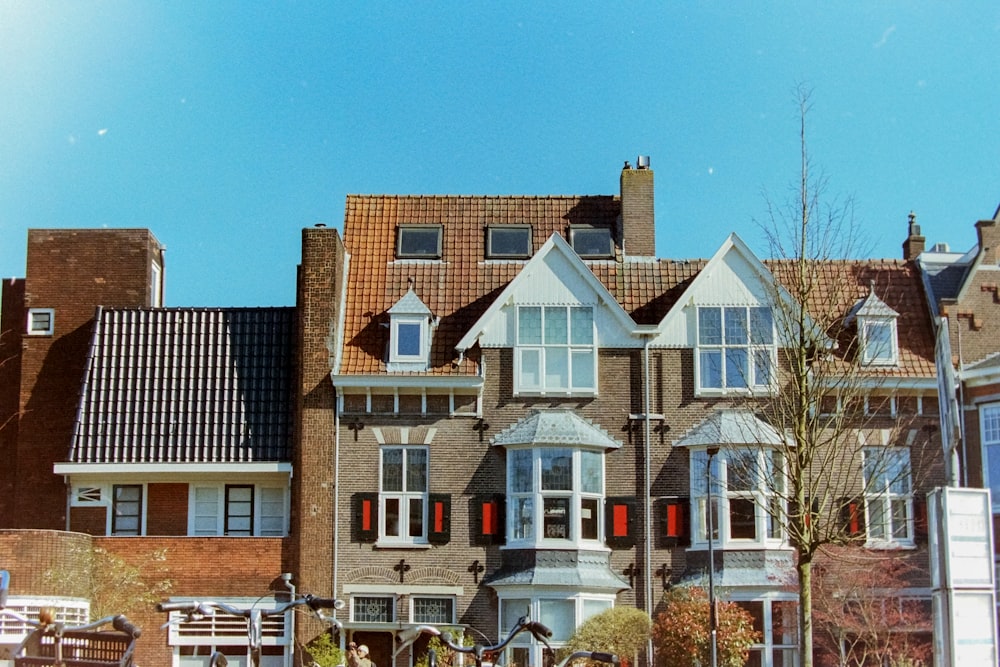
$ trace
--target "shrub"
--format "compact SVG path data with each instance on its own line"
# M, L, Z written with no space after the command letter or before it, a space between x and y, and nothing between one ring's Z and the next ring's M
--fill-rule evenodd
M666 608L657 617L652 629L657 667L693 667L710 664L711 651L708 596L705 590L698 587L675 587L665 595ZM761 633L753 629L753 618L749 612L732 602L717 601L717 664L721 667L742 667L748 658L750 646L761 640Z
M643 611L633 607L623 606L609 609L588 619L577 629L564 648L560 649L557 659L561 660L575 650L599 651L616 654L625 663L633 663L640 651L644 650L649 638L652 622L649 616Z
M312 658L313 662L320 667L334 667L345 664L345 655L334 641L332 634L329 632L323 632L308 643L305 648L308 653Z

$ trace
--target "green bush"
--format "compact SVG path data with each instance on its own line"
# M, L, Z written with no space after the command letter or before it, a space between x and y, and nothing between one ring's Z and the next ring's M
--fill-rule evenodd
M634 664L637 655L644 650L650 636L652 622L648 614L636 607L622 606L609 609L588 619L576 631L565 646L558 651L557 659L561 660L575 650L598 651L616 654L624 662Z
M346 657L337 644L334 642L332 634L328 632L324 632L316 637L307 644L305 648L312 658L313 662L321 667L334 667L345 664Z

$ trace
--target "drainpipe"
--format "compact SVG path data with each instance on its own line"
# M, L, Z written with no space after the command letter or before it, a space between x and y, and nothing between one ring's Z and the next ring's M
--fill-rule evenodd
M295 645L296 640L295 635L295 615L293 610L287 613L289 635L291 639L288 654L288 665L295 665L294 657ZM292 577L292 572L281 573L281 578L285 586L289 590L290 599L294 600L296 596L296 589L295 585L291 583Z
M339 479L340 445L340 396L335 387L335 399L334 414L335 418L334 431L334 497L333 554L333 565L332 580L333 584L332 597L337 598L338 594L339 536L339 492L340 488ZM339 648L343 654L346 650L345 634L340 623L338 620L335 624L338 630L338 636ZM333 618L336 620L337 611L336 607L333 612Z
M645 604L647 613L651 618L654 608L652 597L652 555L651 551L652 529L652 514L651 509L652 495L651 472L651 447L650 438L651 434L650 411L651 403L650 396L651 390L649 374L649 346L652 339L652 334L646 334L643 347L644 441L644 483L645 487L644 512L644 568L643 568ZM647 667L651 667L655 664L652 638L647 639Z

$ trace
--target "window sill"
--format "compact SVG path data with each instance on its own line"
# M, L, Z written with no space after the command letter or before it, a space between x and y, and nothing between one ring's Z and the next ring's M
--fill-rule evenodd
M792 547L786 543L732 542L728 542L723 544L714 543L712 548L716 551L793 551ZM709 547L707 542L699 542L687 547L686 551L708 551Z
M402 542L379 540L374 545L374 549L385 550L429 550L434 546L429 543Z
M870 540L865 542L864 548L877 551L907 551L917 549L916 544L911 540L890 541L878 540Z

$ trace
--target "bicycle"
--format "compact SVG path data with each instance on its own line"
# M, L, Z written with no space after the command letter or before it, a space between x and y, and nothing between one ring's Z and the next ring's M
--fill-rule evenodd
M301 607L307 607L314 616L323 623L339 628L341 623L335 618L322 614L322 609L344 609L344 602L338 599L317 597L312 595L305 595L269 608L241 608L217 601L186 601L162 602L157 604L157 611L166 613L179 612L184 616L170 620L161 627L165 628L180 621L191 622L221 612L227 615L244 618L247 624L248 647L250 651L250 667L259 667L263 642L263 620L270 617L283 616L286 612ZM210 667L226 667L229 661L220 651L214 651L210 658Z
M429 634L436 637L449 649L459 653L472 655L477 667L483 667L484 655L500 652L505 648L522 632L530 632L536 640L543 644L548 650L552 650L547 640L552 634L551 630L542 623L531 621L526 617L521 617L505 638L492 646L477 644L466 646L455 643L450 633L429 625L417 625L397 634L398 652L415 641L422 634ZM620 664L619 656L609 653L590 651L575 651L558 663L557 667L565 667L575 661L584 659L616 665ZM428 653L428 667L437 667L436 653L432 648Z
M15 667L132 667L136 640L141 634L141 630L132 624L123 614L108 616L84 625L69 625L55 620L53 611L45 609L40 610L39 619L35 620L6 608L10 574L4 570L0 570L0 613L33 628L17 648L14 657ZM110 624L112 630L100 629Z

